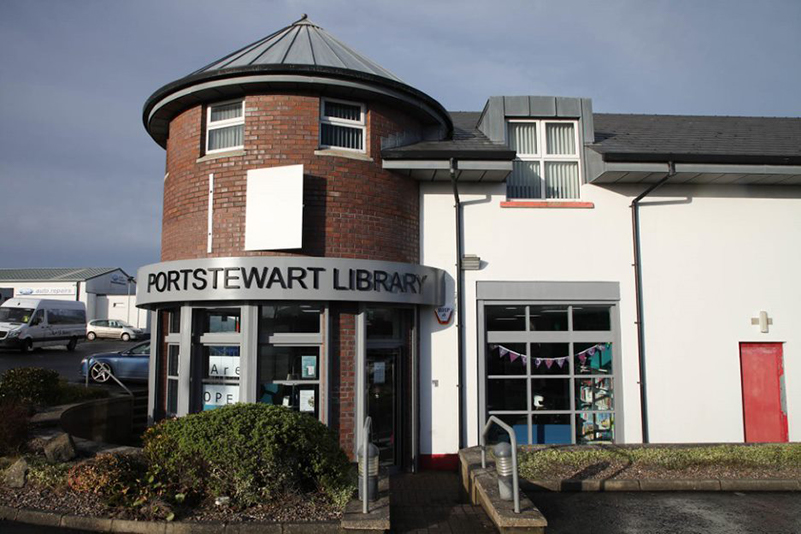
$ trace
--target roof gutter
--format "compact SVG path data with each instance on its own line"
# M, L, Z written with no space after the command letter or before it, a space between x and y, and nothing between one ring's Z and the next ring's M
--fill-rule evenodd
M676 174L674 161L669 161L668 166L668 172L666 176L648 188L638 196L631 203L635 278L636 318L638 345L640 396L641 410L642 443L650 443L648 416L645 347L645 326L644 322L641 257L641 242L639 212L639 205L642 200L665 183Z

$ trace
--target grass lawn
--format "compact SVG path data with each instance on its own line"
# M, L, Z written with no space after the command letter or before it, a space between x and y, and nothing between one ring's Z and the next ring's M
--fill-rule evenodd
M610 445L580 446L525 447L520 450L519 467L521 476L530 480L578 479L631 479L654 478L692 479L746 478L773 478L796 479L801 478L801 443L783 444L759 444L622 446Z

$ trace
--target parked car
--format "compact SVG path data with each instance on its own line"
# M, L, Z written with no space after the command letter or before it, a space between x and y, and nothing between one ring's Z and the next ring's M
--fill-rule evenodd
M81 361L80 374L85 379L88 368L89 376L94 382L105 383L111 379L111 374L121 380L147 381L148 377L148 371L150 352L150 340L136 345L130 349L116 352L100 353L89 356Z
M0 347L17 348L25 352L30 351L37 347L65 345L68 351L74 350L78 342L86 337L86 313L84 303L80 302L50 299L24 298L15 297L4 301L0 307Z
M145 335L144 330L135 327L121 320L105 319L97 319L89 322L86 329L86 338L91 341L97 338L107 338L120 339L124 341L140 339Z

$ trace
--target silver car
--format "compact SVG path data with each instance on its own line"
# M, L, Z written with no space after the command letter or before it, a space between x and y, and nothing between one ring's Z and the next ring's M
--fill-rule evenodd
M135 327L121 320L105 319L99 319L88 322L86 338L91 341L97 338L107 338L120 339L124 341L143 338L145 334L143 330Z

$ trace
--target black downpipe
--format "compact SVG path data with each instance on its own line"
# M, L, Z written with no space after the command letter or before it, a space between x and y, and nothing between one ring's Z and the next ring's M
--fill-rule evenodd
M452 157L450 160L449 169L455 205L456 251L457 260L456 265L456 298L457 308L456 312L457 346L458 360L457 364L458 374L458 403L457 410L459 441L459 449L464 448L464 408L465 404L464 371L463 318L463 306L462 241L462 211L456 176L457 161Z
M636 317L638 344L641 415L642 437L643 443L649 443L649 433L647 399L645 356L645 330L643 308L640 232L639 221L639 202L655 190L666 183L669 179L675 175L675 165L671 160L668 164L668 172L666 176L651 186L633 200L631 204L632 212L633 243L634 255L636 310Z

